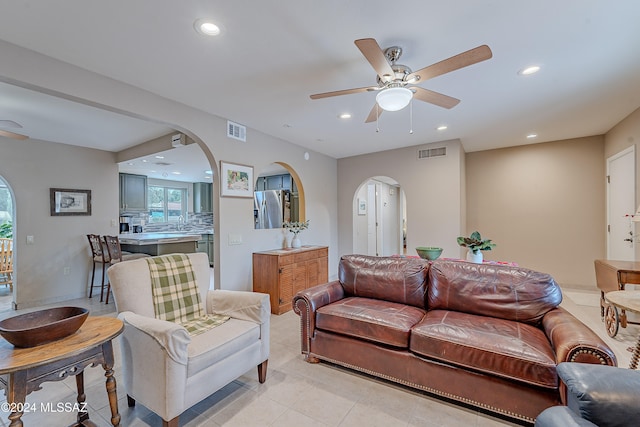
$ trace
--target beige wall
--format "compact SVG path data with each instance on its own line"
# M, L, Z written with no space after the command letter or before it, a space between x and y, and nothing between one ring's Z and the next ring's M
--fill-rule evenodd
M487 259L517 262L521 266L551 273L560 284L595 288L594 259L605 257L605 244L602 230L605 223L604 137L597 136L569 140L469 153L466 157L467 211L467 233L478 229L484 237L492 239L498 245L494 251L484 253Z
M34 140L21 141L0 137L0 174L12 189L15 199L15 237L16 249L15 300L20 308L77 298L85 296L90 274L90 254L86 234L92 233L103 234L117 233L117 228L111 225L111 219L118 219L118 172L114 154L110 152ZM92 216L50 216L49 192L50 188L89 189L92 193ZM27 235L34 237L34 244L26 245Z
M458 140L436 143L403 148L340 159L338 161L338 208L339 246L340 254L353 253L353 220L355 201L359 187L371 178L377 176L387 176L398 182L404 191L406 199L407 235L407 253L414 256L416 246L438 246L443 248L443 257L460 257L460 250L456 242L463 222L464 158L462 147ZM419 160L417 156L419 149L447 147L446 157L437 157Z
M640 140L640 108L633 112L608 132L605 136L605 169L607 159L631 146L636 145ZM636 196L636 202L640 201L640 157L637 153L636 147L636 181L635 186ZM640 241L636 236L635 251L635 259L640 261ZM634 232L637 236L640 232L640 225L636 223Z
M248 128L246 143L226 137L226 119L215 116L142 90L10 44L0 40L0 80L114 111L167 124L197 142L218 173L220 160L254 166L255 175L275 161L287 163L298 173L306 198L306 215L311 227L300 235L304 243L329 246L329 275L335 277L337 269L337 199L335 191L337 184L337 160ZM253 198L218 198L220 188L213 186L217 202L214 212L214 226L216 237L215 260L216 285L224 289L252 290L252 252L281 247L286 233L281 230L253 230ZM54 175L49 180L65 181L76 186L87 182L86 176L72 167L58 167L60 156L49 154L40 161L50 160ZM112 192L96 194L102 206L108 206L109 217L118 220L118 181L115 160L111 159L106 165L114 168L113 175L95 177L100 179L113 180ZM42 277L32 278L29 270L20 280L19 304L23 290L30 295L66 294L53 289L43 290L48 284ZM69 241L79 242L90 229L84 227L78 229L70 228L53 244L49 239L41 252L50 254ZM229 235L242 237L242 245L229 245ZM29 161L18 150L9 161ZM23 230L19 229L18 239L24 239ZM304 159L305 150L310 152L309 160ZM100 232L100 227L92 226L93 231Z

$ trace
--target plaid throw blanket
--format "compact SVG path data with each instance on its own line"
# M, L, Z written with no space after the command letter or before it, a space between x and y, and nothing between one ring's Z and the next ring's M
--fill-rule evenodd
M148 264L151 278L155 317L159 319L177 323L185 327L191 336L200 334L229 320L230 316L214 315L207 315L204 311L192 266L188 256L181 254L168 255L145 258Z

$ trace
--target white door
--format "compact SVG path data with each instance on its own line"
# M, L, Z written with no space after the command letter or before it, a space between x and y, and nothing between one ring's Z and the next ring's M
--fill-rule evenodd
M635 257L634 242L634 225L629 215L636 213L635 194L635 147L633 146L607 159L607 174L608 178L607 193L607 220L608 224L607 243L607 258L613 260L633 261Z

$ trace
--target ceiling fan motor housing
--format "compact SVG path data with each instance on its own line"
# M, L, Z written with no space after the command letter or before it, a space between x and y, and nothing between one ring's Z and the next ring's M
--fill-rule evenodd
M377 76L377 82L380 87L388 87L392 83L396 83L402 86L410 82L405 81L407 76L412 73L411 69L405 65L399 64L394 64L390 67L394 70L394 76L391 76L387 79L385 74L385 80L381 79L380 76Z

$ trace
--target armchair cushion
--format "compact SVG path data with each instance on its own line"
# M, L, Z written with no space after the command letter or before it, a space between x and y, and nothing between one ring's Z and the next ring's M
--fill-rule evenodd
M253 322L235 319L231 319L220 326L206 331L196 336L192 337L191 342L188 347L188 360L187 377L191 377L206 368L228 357L237 355L244 349L254 344L259 343L260 335L260 330L259 325Z

